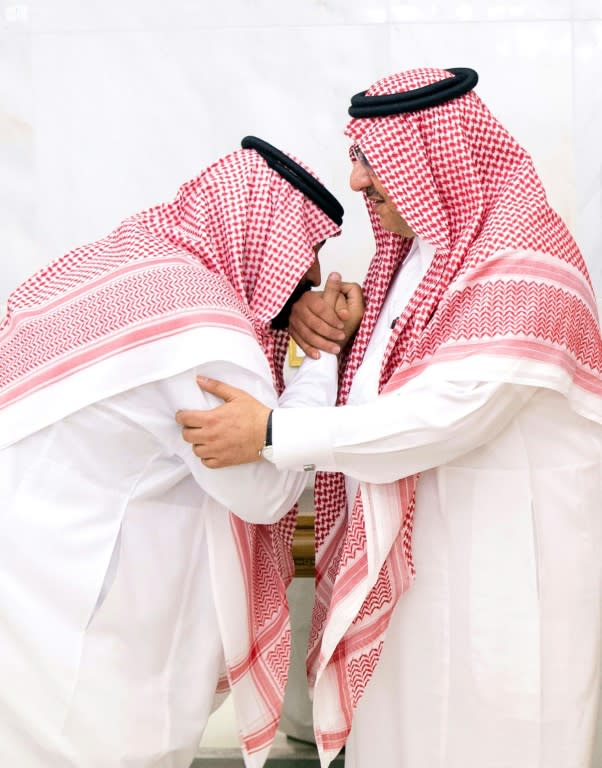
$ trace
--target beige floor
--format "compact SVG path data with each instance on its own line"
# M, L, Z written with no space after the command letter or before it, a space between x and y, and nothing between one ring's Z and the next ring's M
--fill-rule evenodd
M238 740L235 723L232 700L229 696L219 709L211 715L201 741L200 747L210 749L238 747Z

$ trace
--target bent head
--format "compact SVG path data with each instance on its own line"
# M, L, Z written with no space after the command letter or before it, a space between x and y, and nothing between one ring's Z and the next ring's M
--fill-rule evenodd
M364 193L372 208L379 217L382 228L409 238L415 237L415 233L397 210L393 202L376 176L369 163L357 145L353 145L352 150L352 168L350 178L350 185L353 191L358 191Z
M291 312L293 306L305 292L309 291L313 287L319 286L321 282L321 270L318 253L324 244L324 241L313 247L314 257L314 261L292 293L278 314L272 319L271 324L272 328L279 330L287 330Z

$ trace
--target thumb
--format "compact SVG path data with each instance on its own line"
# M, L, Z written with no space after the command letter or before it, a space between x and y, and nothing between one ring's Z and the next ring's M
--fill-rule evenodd
M204 391L214 395L228 403L241 394L241 390L220 381L201 376L197 376L196 378L199 388Z
M341 292L345 297L348 303L354 303L363 301L363 295L361 287L356 283L342 282L340 288Z
M324 299L330 307L334 307L339 296L341 284L341 275L336 272L331 272L328 277L324 289L323 297Z

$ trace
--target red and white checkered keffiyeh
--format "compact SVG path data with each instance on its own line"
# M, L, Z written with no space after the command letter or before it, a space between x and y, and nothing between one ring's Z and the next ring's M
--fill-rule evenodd
M247 148L223 157L180 188L175 200L130 217L104 239L72 251L41 270L15 290L8 300L6 317L0 329L0 421L3 444L9 444L86 405L156 378L161 359L153 362L150 370L141 371L128 364L128 351L201 327L222 327L256 337L270 365L276 390L283 390L282 369L288 336L271 330L269 321L282 307L314 260L313 246L339 231L339 227L310 200L270 168L255 150ZM270 745L278 723L287 673L290 641L285 589L292 576L290 549L295 518L292 513L275 525L250 525L231 515L231 523L247 588L248 615L239 619L248 625L249 645L244 658L228 658L227 638L225 644L228 679L237 711L254 712L254 717L238 723L247 756L263 751ZM92 377L93 385L69 398L60 395L75 375L108 360L115 362L110 376ZM47 403L63 402L62 411L34 413L23 433L21 414L37 409L26 407L33 397L48 392ZM191 349L182 371L199 364L199 350Z
M578 413L602 422L602 348L596 306L585 264L564 223L550 207L530 157L491 114L473 91L457 99L420 112L351 120L345 132L357 144L404 219L421 238L437 247L433 262L396 324L381 367L380 392L395 390L429 366L451 361L471 365L471 378L551 387L565 395ZM317 593L308 662L313 689L316 736L324 759L330 761L345 742L355 709L376 666L393 608L413 579L411 544L416 475L388 485L363 485L348 519L343 475L318 475L316 486ZM376 239L376 252L365 281L366 313L342 371L339 404L345 403L394 274L410 247L411 241L384 230L368 204ZM368 90L367 96L404 92L450 76L445 70L419 69L383 78ZM378 537L368 528L376 520Z

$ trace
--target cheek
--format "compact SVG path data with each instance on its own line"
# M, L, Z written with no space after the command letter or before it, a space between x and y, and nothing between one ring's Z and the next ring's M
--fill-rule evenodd
M410 228L399 214L396 209L392 204L387 206L385 211L383 211L382 222L387 229L407 237L414 236Z
M390 204L386 204L385 213L387 220L398 223L400 220L399 214L398 214L396 209Z

